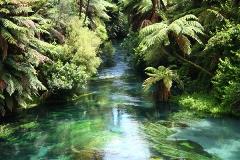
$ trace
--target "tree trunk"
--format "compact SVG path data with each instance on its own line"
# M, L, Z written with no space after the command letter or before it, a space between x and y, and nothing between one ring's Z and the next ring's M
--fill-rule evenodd
M160 9L163 9L165 12L167 9L163 1L164 0L160 0Z
M79 15L80 19L82 15L83 1L84 0L79 0Z
M192 0L193 7L197 7L195 8L200 7L201 7L203 0Z
M86 11L85 12L85 17L83 23L85 25L86 20L88 16L88 12L90 3L90 0L88 0L87 3Z
M156 100L157 100L161 102L166 102L168 101L171 94L170 92L164 84L163 81L161 81L157 83L156 90L156 94L155 92L156 96L155 94Z
M233 0L233 5L236 6L234 7L239 6L240 0Z
M155 23L157 18L157 16L156 11L157 13L158 0L152 0L152 9L151 18L150 19L152 23Z
M193 62L188 60L176 53L173 54L180 59L180 60L189 64L200 70L209 75L212 76L212 73L211 73L202 67L195 63L193 63Z

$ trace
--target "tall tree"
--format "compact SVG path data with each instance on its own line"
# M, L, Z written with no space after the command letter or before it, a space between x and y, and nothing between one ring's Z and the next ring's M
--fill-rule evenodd
M179 60L189 64L199 69L205 73L211 75L211 73L202 67L184 58L185 55L189 55L191 52L191 42L190 38L195 40L199 43L202 44L202 43L198 35L204 35L203 31L204 29L200 23L199 24L198 19L196 16L192 15L187 15L185 16L180 18L172 22L168 21L166 21L159 23L154 24L144 28L140 31L141 42L140 45L140 49L144 55L144 56L148 56L150 54L156 54L157 51L159 55L160 54L165 54L170 55L175 57ZM180 54L176 52L179 47L181 52ZM175 43L178 48L176 48L175 47L174 49Z

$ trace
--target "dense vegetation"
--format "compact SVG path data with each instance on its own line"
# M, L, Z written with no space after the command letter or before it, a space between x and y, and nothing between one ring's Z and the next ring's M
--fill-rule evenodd
M101 62L101 57L111 55L109 51L111 49L105 23L110 20L107 13L108 9L116 9L115 5L103 0L91 2L91 3L83 1L80 2L71 0L67 1L45 0L39 0L35 1L29 0L22 0L18 1L10 0L0 0L0 45L1 49L0 54L1 61L0 66L0 109L3 116L10 111L13 112L19 107L27 108L31 103L57 95L63 96L67 93L71 93L81 90L86 84L90 77L96 74L97 70ZM106 47L110 48L107 53L103 52Z
M144 82L145 89L155 85L154 94L157 100L168 101L172 84L180 84L180 94L183 90L186 99L188 94L194 93L201 97L207 94L216 102L218 107L212 106L216 112L238 114L240 101L240 78L239 61L240 51L238 45L240 41L239 10L239 1L233 0L220 1L216 0L203 0L199 1L193 0L142 0L134 1L128 0L118 1L108 1L104 0L98 1L71 0L67 1L45 0L32 1L28 0L15 1L11 0L1 0L0 25L1 29L0 40L1 47L0 80L0 106L2 115L9 111L13 112L19 107L27 108L31 103L57 96L65 97L71 93L81 92L89 79L95 74L102 61L107 65L111 65L112 50L110 38L114 39L123 38L128 31L129 33L123 44L128 50L136 70L142 72L146 69L151 72L146 74L151 77ZM205 111L210 113L212 109L210 103ZM179 98L175 98L176 102L184 106L189 106L179 102Z
M213 113L224 113L239 114L240 90L239 80L240 76L239 63L239 13L239 1L233 0L226 0L222 1L218 0L173 0L169 1L159 0L137 0L139 1L123 0L123 11L127 14L133 32L129 34L123 45L129 49L134 60L133 63L137 69L141 72L147 67L157 67L162 66L167 67L172 66L178 70L178 75L185 85L183 90L185 96L174 98L179 105L201 111ZM162 71L157 73L147 74L151 77L161 77L148 82L159 86L164 78ZM173 82L166 71L165 76L170 84ZM212 103L205 98L207 96L215 102ZM184 103L187 99L192 99L192 102ZM197 94L197 100L195 96L189 96L193 93ZM167 100L164 96L158 100ZM205 102L207 107L202 107Z
M146 141L148 146L143 148L149 149L151 160L168 159L217 159L221 156L238 155L233 150L240 146L233 137L240 138L234 134L240 132L234 124L235 120L231 119L232 124L215 123L208 119L199 125L209 132L215 131L214 125L224 125L229 142L223 143L224 152L234 152L226 155L216 154L218 148L211 147L211 153L203 145L190 139L174 139L177 133L200 121L205 117L222 116L224 120L240 115L240 0L0 0L0 146L2 153L0 157L9 157L19 155L33 159L44 159L49 156L53 159L96 159L104 159L105 151L103 147L107 142L111 144L106 153L118 155L110 152L112 148L125 153L128 144L130 149L144 146ZM112 73L103 78L97 74L100 69L108 70L110 66L117 72L125 72L120 77L116 76ZM217 130L221 138L215 145L221 146L226 137L222 136L222 130ZM205 143L216 135L207 133L208 138L201 140ZM125 54L115 54L114 49ZM121 49L113 43L121 44ZM233 145L227 150L229 144ZM130 63L129 69L126 63ZM202 136L197 134L193 136Z

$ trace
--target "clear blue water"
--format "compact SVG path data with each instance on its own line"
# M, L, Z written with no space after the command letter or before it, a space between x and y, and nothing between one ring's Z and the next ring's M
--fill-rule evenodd
M190 127L183 129L177 129L177 133L173 135L170 136L169 139L180 140L190 140L195 142L201 145L204 149L206 151L212 154L216 155L222 159L227 160L239 160L240 158L240 133L239 120L237 120L225 118L226 119L205 119L198 122L194 122L194 123L190 125Z
M90 82L86 93L77 103L64 105L47 105L26 111L26 113L17 118L19 120L8 125L14 129L14 133L5 139L0 139L0 159L17 160L45 160L50 159L57 160L149 160L158 157L157 153L153 151L150 143L146 137L146 133L142 129L143 123L148 122L155 122L161 119L165 119L168 114L175 110L175 106L159 104L157 108L148 94L142 92L142 80L133 73L126 60L119 45L115 45L116 51L115 59L116 65L113 67L102 69L99 73L97 79ZM182 140L188 140L202 146L204 151L198 151L201 153L207 152L216 155L222 159L227 160L236 160L240 159L240 134L239 120L225 119L205 119L192 123L188 128L174 128L177 132L169 137L169 141Z

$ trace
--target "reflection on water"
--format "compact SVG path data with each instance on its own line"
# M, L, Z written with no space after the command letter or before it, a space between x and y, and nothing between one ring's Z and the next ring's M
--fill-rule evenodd
M139 122L131 118L131 116L118 108L114 108L113 111L113 118L112 130L116 132L120 133L120 136L109 141L104 148L105 152L104 159L109 160L124 160L128 159L135 160L146 160L150 159L150 152L148 146L143 138L140 133L139 126Z
M158 104L157 108L152 106L156 106L150 98L143 93L141 85L142 80L140 80L132 73L125 60L118 45L115 46L117 52L115 58L117 65L113 67L104 69L99 74L98 79L90 82L87 93L77 104L69 104L65 106L44 106L31 111L20 117L19 121L10 125L15 129L14 135L5 140L0 139L0 151L1 149L0 159L17 160L46 160L48 159L71 160L149 160L153 155L151 148L146 138L143 130L141 130L142 123L148 121L154 122L158 119L165 119L167 114L176 107L170 107L165 104ZM213 153L226 160L231 159L231 160L240 159L238 152L240 149L240 130L237 122L230 124L231 121L224 123L219 120L204 120L198 123L194 124L189 128L179 129L177 133L168 138L171 139L187 139L198 143L203 146L206 151ZM160 146L167 151L172 151L166 146L176 146L188 148L193 146L187 147L185 143L173 143L169 142Z
M118 45L115 45L116 55L114 58L114 62L117 64L115 66L110 68L106 68L100 72L98 77L100 78L98 79L114 78L118 78L125 75L126 74L126 70L130 69L129 68L124 58L124 56L120 56L121 52L123 52L122 48Z

